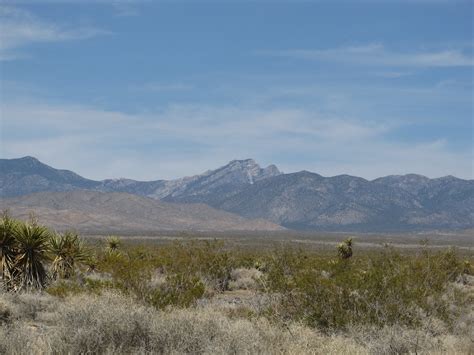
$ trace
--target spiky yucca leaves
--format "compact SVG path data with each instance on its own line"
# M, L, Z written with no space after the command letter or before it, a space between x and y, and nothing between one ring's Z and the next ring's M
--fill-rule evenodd
M96 255L92 253L89 253L89 254L85 261L83 262L86 267L87 265L86 273L93 273L96 271L98 262Z
M51 273L53 278L69 278L74 275L77 264L85 262L88 258L89 254L82 241L77 234L70 232L65 232L67 233L53 235L50 239L50 251L52 256Z
M338 253L340 258L343 259L348 259L351 257L352 257L353 252L352 247L352 238L348 238L337 246Z
M4 213L0 221L0 269L3 282L8 288L12 278L12 271L13 271L16 253L16 240L14 234L15 229L18 224L15 220L11 218L7 212Z
M47 273L43 263L48 260L50 232L46 227L37 224L19 223L15 229L14 234L17 244L15 263L13 273L13 277L16 289L23 289L27 290L36 289L41 289L45 287L47 280Z
M119 238L115 236L108 236L106 240L106 252L109 254L118 254L120 253L119 249L121 245L121 242Z

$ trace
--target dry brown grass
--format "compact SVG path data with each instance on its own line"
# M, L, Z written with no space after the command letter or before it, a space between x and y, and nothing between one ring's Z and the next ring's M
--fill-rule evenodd
M359 354L446 353L469 354L474 350L472 341L463 329L451 333L442 322L427 319L426 327L415 330L399 326L388 326L383 328L354 326L345 334L325 334L298 323L291 322L285 325L278 325L261 316L236 316L228 310L245 308L255 311L252 305L259 294L248 291L233 294L249 296L240 304L224 303L216 299L194 308L161 311L151 307L137 304L133 299L116 293L106 292L101 295L79 295L62 299L43 294L0 295L0 323L0 353L14 354L87 353L111 353L212 354Z
M262 272L254 268L238 268L231 271L231 280L229 283L229 290L238 290L240 289L245 290L257 290L259 286L259 281L262 276Z
M10 317L9 323L0 327L0 352L5 353L60 353L140 353L239 354L243 353L262 354L326 354L330 352L350 354L365 353L365 349L353 340L340 336L328 337L299 324L292 324L287 328L282 328L262 318L252 320L239 318L231 318L210 306L191 309L176 309L164 312L148 307L138 305L131 299L114 293L106 293L100 296L84 295L60 300L51 296L41 296L41 302L28 299L37 312L31 319ZM7 296L6 308L12 308L12 314L17 314L16 304L21 298ZM52 308L57 309L53 317L42 317ZM42 303L47 298L47 305Z

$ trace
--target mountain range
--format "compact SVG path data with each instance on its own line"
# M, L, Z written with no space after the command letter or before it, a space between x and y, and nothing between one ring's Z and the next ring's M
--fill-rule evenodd
M35 202L38 208L44 204L41 200L54 193L84 190L107 195L111 193L122 193L122 203L125 196L139 196L147 201L184 207L191 204L216 211L225 211L234 216L244 218L241 222L259 219L261 227L266 228L262 220L269 221L267 227L271 229L278 225L292 229L338 231L405 231L447 229L466 229L474 227L474 180L465 180L450 176L433 179L414 174L389 176L371 180L348 175L329 177L306 171L284 174L274 164L262 169L253 159L235 160L222 167L197 175L174 180L139 181L128 179L111 179L99 181L87 179L67 170L58 170L44 164L31 156L18 159L0 159L0 195L3 201L2 205L12 206L25 204L18 197L39 192L44 193ZM137 218L142 214L131 214ZM153 214L147 214L149 220ZM94 205L98 210L101 205ZM91 202L83 201L86 205Z

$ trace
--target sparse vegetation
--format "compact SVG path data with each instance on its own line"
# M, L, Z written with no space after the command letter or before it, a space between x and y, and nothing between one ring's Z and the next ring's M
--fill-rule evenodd
M468 353L473 351L474 307L474 280L471 257L462 259L454 249L434 251L424 244L416 253L407 253L388 247L376 252L359 250L352 239L346 240L330 253L293 248L285 244L276 249L246 250L226 245L220 241L200 241L176 242L164 245L130 245L115 237L107 238L104 243L86 243L75 233L56 234L37 223L16 221L4 215L0 223L3 292L0 296L0 353L53 353L114 353L394 353L426 353L434 351Z

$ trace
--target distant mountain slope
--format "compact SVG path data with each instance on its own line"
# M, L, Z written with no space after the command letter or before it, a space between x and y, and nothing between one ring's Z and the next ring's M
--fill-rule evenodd
M219 211L202 204L178 204L168 203L140 196L123 193L107 193L91 191L71 191L69 192L44 192L13 198L0 199L0 209L9 209L14 216L20 218L27 218L30 212L35 212L43 223L53 228L62 229L72 228L82 231L104 231L113 232L126 231L141 232L163 230L279 230L284 228L270 222L262 220L251 220L223 211Z
M228 164L215 170L210 170L202 174L168 181L161 180L146 182L124 179L104 180L95 189L102 191L117 191L126 192L159 199L167 198L176 202L201 202L210 196L218 200L222 200L236 193L246 186L250 185L258 181L281 174L275 165L271 165L266 168L262 168L251 159L245 160L233 160Z
M411 188L402 188L391 183L386 184L382 181L368 181L364 179L345 175L326 178L308 171L284 175L258 182L219 204L209 204L215 207L239 214L243 216L265 218L288 228L351 231L383 231L429 229L471 228L474 224L474 181L470 181L453 178L433 179L429 185L420 189L417 194L411 193ZM392 177L389 181L394 182Z
M449 176L435 179L413 174L383 177L370 181L357 177L346 175L327 177L305 171L284 175L273 165L262 169L254 160L235 160L220 168L197 175L174 180L138 181L126 179L95 181L83 178L69 171L54 169L30 157L0 161L0 196L18 196L37 191L67 191L81 189L110 192L124 192L174 203L201 203L249 218L263 218L288 228L318 230L361 231L393 231L474 228L474 180L464 180Z
M79 189L93 189L99 185L99 182L84 178L68 170L58 170L44 164L32 157L25 157L17 159L0 159L0 197L18 196L41 191L69 191Z
M214 194L223 197L235 193L245 186L264 179L281 174L273 164L266 168L262 168L251 159L243 160L235 160L220 168L208 171L200 175L173 180L139 181L128 179L109 179L101 181L97 181L86 179L68 170L58 170L44 164L31 156L18 159L0 159L0 197L13 197L41 191L68 191L80 189L86 189L107 192L123 192L160 199L168 196L182 202L200 202L202 196L208 196Z

